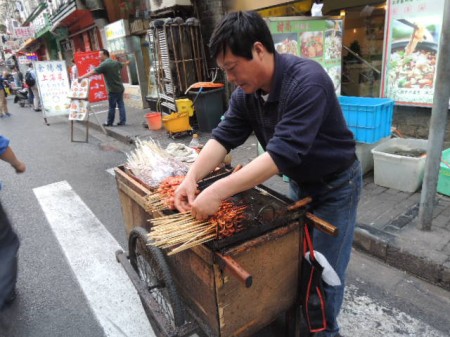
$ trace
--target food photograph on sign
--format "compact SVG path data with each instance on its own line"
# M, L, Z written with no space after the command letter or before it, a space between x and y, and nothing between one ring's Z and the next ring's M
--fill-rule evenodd
M84 79L80 81L74 80L71 85L71 90L70 97L73 98L87 99L89 95L89 79Z
M86 119L88 112L89 106L89 102L85 100L78 100L72 99L70 104L69 111L69 120L79 120L81 121Z
M274 40L275 48L278 53L285 53L294 55L299 56L298 42L297 41L298 37L297 33L285 33L283 34L274 34L273 38Z
M341 59L342 53L342 29L341 22L336 20L327 20L327 26L331 28L325 31L324 45L325 59L326 60Z
M390 45L390 52L386 75L386 96L398 101L411 102L423 102L424 95L428 95L431 103L436 71L438 47L439 35L441 27L435 23L440 22L440 17L431 16L416 18L412 17L408 19L395 19L392 23L392 37Z
M323 32L321 31L316 31L314 32L306 32L302 33L300 38L301 44L301 56L308 58L314 58L323 56L323 43L324 45Z

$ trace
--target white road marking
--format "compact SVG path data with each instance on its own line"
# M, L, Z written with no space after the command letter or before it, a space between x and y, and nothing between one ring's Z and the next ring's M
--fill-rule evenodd
M346 288L344 305L340 314L339 321L343 336L358 336L383 337L387 336L394 337L414 337L418 336L435 337L447 337L447 335L438 331L422 321L416 319L405 313L394 308L389 308L367 296L358 294L357 286L349 285Z
M122 248L65 180L63 181L33 189L35 194L58 241L92 309L104 331L106 336L112 337L155 336L143 309L137 292L120 264L116 262L115 252Z

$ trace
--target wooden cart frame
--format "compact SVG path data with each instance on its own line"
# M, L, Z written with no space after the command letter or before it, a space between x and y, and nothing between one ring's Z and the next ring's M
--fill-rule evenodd
M298 220L237 245L217 253L211 250L205 244L168 257L164 256L158 248L146 246L146 234L150 227L149 219L162 214L146 210L145 198L151 191L125 172L123 167L115 168L115 175L127 234L129 238L129 256L120 250L116 254L117 260L121 263L137 290L146 313L158 337L188 336L194 333L210 337L249 337L278 318L282 313L286 313L286 326L285 335L291 337L300 337L298 294L299 274L302 252L305 206L311 200L304 200L295 207L304 214ZM163 279L155 283L163 283L167 287L165 299L169 301L172 307L168 311L172 317L164 314L159 301L151 294L148 283L143 282L143 276L137 265L135 254L141 245L139 253L144 256L144 262L154 265ZM178 309L177 296L181 298L184 316L180 323L180 317L176 315ZM330 225L324 223L319 223L322 228ZM251 272L250 278L245 269Z

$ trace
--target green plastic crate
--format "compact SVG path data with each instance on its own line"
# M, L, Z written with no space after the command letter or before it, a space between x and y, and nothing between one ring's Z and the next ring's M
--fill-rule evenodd
M447 165L450 165L450 148L445 150L442 153L442 160L445 162L441 162L437 188L437 192L445 195L450 196L450 167Z

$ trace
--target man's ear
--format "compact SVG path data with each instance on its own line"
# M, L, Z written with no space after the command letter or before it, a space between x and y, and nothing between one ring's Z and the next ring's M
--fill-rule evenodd
M253 44L253 48L257 57L262 58L267 51L263 44L261 42L257 41Z

